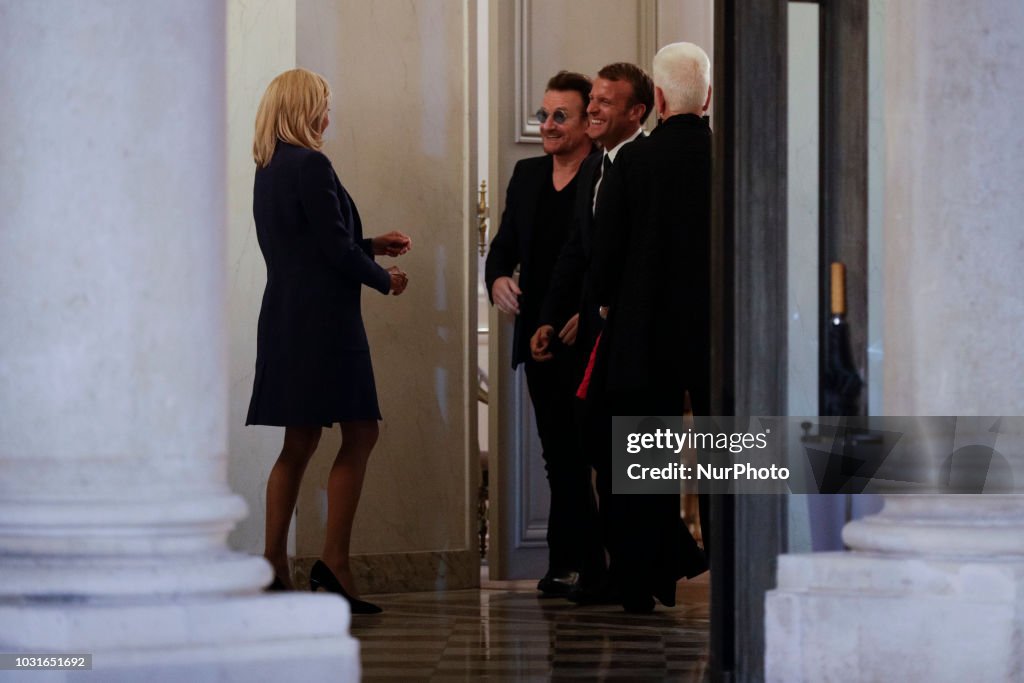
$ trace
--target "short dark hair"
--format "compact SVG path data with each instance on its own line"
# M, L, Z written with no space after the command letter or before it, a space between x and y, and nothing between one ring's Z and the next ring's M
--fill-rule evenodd
M645 105L645 111L641 119L641 125L646 121L654 106L654 86L651 77L641 68L631 63L619 62L604 66L598 73L599 78L614 81L627 81L631 85L633 93L630 105L641 104Z
M562 92L574 91L580 94L582 105L582 113L585 115L589 102L589 98L592 85L591 80L586 76L580 73L561 70L547 81L546 91L552 90Z

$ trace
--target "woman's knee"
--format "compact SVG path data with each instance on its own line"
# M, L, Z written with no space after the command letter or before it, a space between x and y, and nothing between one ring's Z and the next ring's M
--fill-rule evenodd
M318 427L286 427L282 455L292 459L302 458L307 459L312 456L320 440L322 429Z
M342 440L343 449L345 446L363 449L369 451L375 445L379 437L379 423L375 420L346 422L341 424Z

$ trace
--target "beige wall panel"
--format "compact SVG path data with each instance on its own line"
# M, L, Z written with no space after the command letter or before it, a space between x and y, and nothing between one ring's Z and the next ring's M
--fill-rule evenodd
M659 48L670 43L682 41L694 43L705 50L712 62L712 75L714 71L714 0L657 0L657 38L651 54L648 58L648 65ZM708 114L713 117L713 108L709 108Z
M476 291L468 255L475 246L468 232L469 182L467 161L466 10L464 3L439 0L379 2L300 0L297 5L297 64L324 74L333 88L332 121L324 149L358 206L367 237L397 228L413 236L414 250L396 262L411 275L409 289L400 297L385 297L366 288L363 294L363 313L370 341L382 413L381 438L371 458L353 539L353 554L387 554L466 549L475 542L468 533L475 511L475 468L468 468L470 441L469 408L470 368L475 366L475 312L467 304ZM300 495L297 528L297 556L319 555L326 504L325 482L339 439L337 427L321 443Z
M693 42L703 48L713 60L714 12L714 0L657 0L658 24L656 50L665 44L681 41Z
M567 0L523 0L517 4L517 73L520 80L522 135L539 136L539 131L535 121L530 118L542 99L547 80L558 71L564 69L592 75L604 64L617 61L637 61L637 38L639 28L638 1L594 0L584 3Z

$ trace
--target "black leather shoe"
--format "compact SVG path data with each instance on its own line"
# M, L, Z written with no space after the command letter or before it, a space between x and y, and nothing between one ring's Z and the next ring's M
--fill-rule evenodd
M649 596L632 596L623 598L622 605L625 611L632 614L649 614L653 612L655 607L655 602L653 597Z
M310 590L314 592L321 590L338 594L349 603L351 614L376 614L384 611L380 607L372 603L355 598L348 594L332 572L321 560L317 560L311 569L310 578Z
M653 596L666 607L674 607L676 603L676 581L665 580L660 587L653 592Z
M621 597L618 591L605 584L595 586L579 585L566 597L570 601L578 605L584 606L591 605L609 605L621 603Z
M537 586L538 590L542 592L542 597L567 597L577 585L579 576L578 572L573 571L562 574L556 574L549 572L538 582Z

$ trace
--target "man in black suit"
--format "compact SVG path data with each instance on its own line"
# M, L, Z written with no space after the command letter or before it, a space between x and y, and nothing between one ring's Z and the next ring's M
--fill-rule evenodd
M594 221L603 174L613 163L620 150L642 136L642 126L653 109L654 93L651 78L638 66L628 63L614 63L601 68L591 89L588 111L589 124L588 135L602 146L604 153L591 155L583 162L579 174L580 190L577 194L572 231L559 256L539 320L540 324L531 340L531 352L535 361L544 362L554 357L553 349L574 348L571 360L575 368L574 392L582 378L586 361L603 324L597 313L597 304L589 296L590 263ZM589 556L578 589L569 598L582 603L605 603L615 596L608 585L602 544L601 552ZM575 410L578 438L588 459L605 444L592 442L591 436L594 432L586 422L582 407L577 401ZM596 529L579 529L594 539L591 545L601 545ZM602 511L601 528L608 526Z
M512 361L513 368L524 362L528 387L533 405L551 492L547 534L549 550L549 569L537 586L544 595L566 595L575 584L587 553L581 528L593 527L594 504L588 469L572 427L573 366L567 355L549 363L537 363L530 357L529 338L535 327L558 255L568 235L577 190L579 166L592 150L585 110L592 84L586 76L563 71L549 80L541 108L537 112L545 155L518 161L509 183L503 216L486 261L485 280L492 303L505 313L516 315ZM518 283L512 278L517 265L520 271Z
M690 43L674 43L660 50L654 60L655 107L660 123L650 136L625 148L603 181L595 229L590 293L608 318L594 362L587 407L604 416L602 466L598 468L598 492L609 516L608 550L626 610L644 612L654 609L654 599L673 606L677 579L694 576L706 568L704 557L680 519L680 495L611 495L611 415L683 415L688 392L694 415L707 415L710 408L710 220L711 132L704 114L710 102L710 63L704 51Z
M580 299L589 291L586 282L589 274L594 218L603 171L612 164L621 149L642 135L642 126L654 107L653 84L649 76L638 66L628 63L614 63L603 67L598 73L592 87L587 112L589 121L588 136L601 145L604 153L592 155L583 162L579 174L581 186L587 191L578 192L571 233L559 256L541 314L540 323L531 340L531 351L535 359L543 361L552 358L550 348L558 328L558 340L569 345L576 343L579 352L578 357L584 363L602 324L597 314L597 307Z

